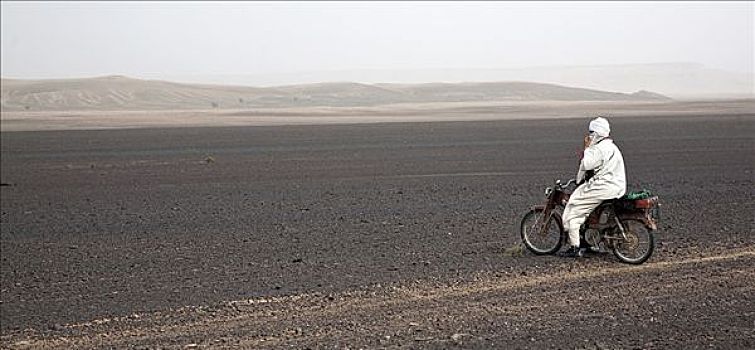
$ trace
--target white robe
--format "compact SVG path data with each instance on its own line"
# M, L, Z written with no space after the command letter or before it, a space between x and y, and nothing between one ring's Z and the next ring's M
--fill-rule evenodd
M569 232L570 245L579 246L579 230L586 218L602 201L623 196L626 191L626 181L623 157L618 148L610 138L605 138L588 147L584 152L577 176L578 183L584 179L586 171L594 170L594 176L587 182L577 187L570 197L562 216L564 227Z

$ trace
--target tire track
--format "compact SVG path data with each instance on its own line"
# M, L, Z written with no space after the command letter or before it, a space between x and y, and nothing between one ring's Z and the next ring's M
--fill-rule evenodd
M208 339L222 339L228 334L237 334L231 341L236 346L250 347L282 345L288 343L315 343L335 339L347 339L361 333L361 340L380 333L384 330L402 330L407 324L416 328L420 323L408 321L434 309L440 313L448 312L449 305L455 305L457 321L486 314L517 316L541 312L542 302L547 302L554 295L560 295L564 289L574 289L573 283L587 284L621 275L641 278L655 273L693 268L715 268L718 263L739 262L751 266L755 257L755 246L717 255L690 257L682 260L657 262L636 266L623 265L606 268L586 268L569 270L562 265L556 271L538 276L521 276L483 277L476 281L451 285L429 286L423 284L371 291L352 291L329 296L314 294L303 294L280 297L230 301L216 310L206 307L188 307L175 310L110 319L99 319L65 326L63 332L50 332L31 330L2 336L2 347L15 349L38 348L85 348L120 347L136 344L162 344L179 347L193 344L212 347L225 347L226 343L211 343ZM491 305L485 302L509 293L515 295L547 285L547 290L535 291L535 296L509 305ZM745 269L727 269L718 278L753 279L755 272ZM370 316L387 313L392 316L381 321ZM337 320L352 320L351 327L345 327ZM568 306L551 302L549 308L562 308ZM745 292L753 292L753 285L742 286ZM583 302L601 303L594 297ZM679 281L672 283L682 283L684 274L680 274ZM304 332L302 325L313 325ZM705 288L701 283L697 288Z

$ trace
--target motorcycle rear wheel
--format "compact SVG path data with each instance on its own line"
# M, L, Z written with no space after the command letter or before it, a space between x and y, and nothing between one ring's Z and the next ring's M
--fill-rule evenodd
M544 255L553 254L561 248L564 234L560 218L556 213L552 213L548 218L544 218L543 209L539 208L531 210L525 214L521 221L520 228L520 233L523 243L527 249L536 255ZM545 226L543 231L543 224Z
M625 263L638 265L644 263L652 254L654 250L654 235L652 231L646 227L642 221L636 220L623 220L621 223L625 230L626 240L618 240L614 243L613 250L614 255L621 261Z

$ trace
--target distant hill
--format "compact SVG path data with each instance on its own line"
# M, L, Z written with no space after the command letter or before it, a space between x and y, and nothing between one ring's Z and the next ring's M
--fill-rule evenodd
M447 83L478 82L521 81L554 84L607 91L630 93L640 90L648 90L676 99L743 98L755 98L755 74L746 72L734 72L708 67L702 64L685 62L667 62L662 63L573 66L538 66L518 68L455 68L451 67L419 69L376 69L313 71L290 73L251 74L183 75L152 76L151 78L185 82L221 82L225 84L256 86L276 86L290 84L300 84L327 81L350 81L370 84L387 82L406 84L415 84L427 82L443 82Z
M499 101L648 101L669 100L666 96L646 91L629 94L530 82L444 83L422 84L365 84L342 82L282 86L261 88L255 87L194 84L182 84L164 81L135 79L122 76L108 76L88 79L36 80L2 79L2 91L0 105L3 111L125 110L145 110L236 109L270 107L327 106L343 107L356 106L370 106L400 103Z
M646 101L671 100L668 97L658 94L641 91L633 94L628 94L580 88L568 87L559 85L527 82L483 82L481 83L442 83L420 84L376 84L376 86L400 92L405 96L409 96L417 102L430 102L445 101L454 102L477 101L610 101Z

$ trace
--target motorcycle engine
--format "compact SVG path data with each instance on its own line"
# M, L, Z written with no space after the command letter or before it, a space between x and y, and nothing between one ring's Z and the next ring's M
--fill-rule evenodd
M589 245L594 247L598 247L601 241L600 231L592 229L588 229L584 234L584 238L585 240Z

